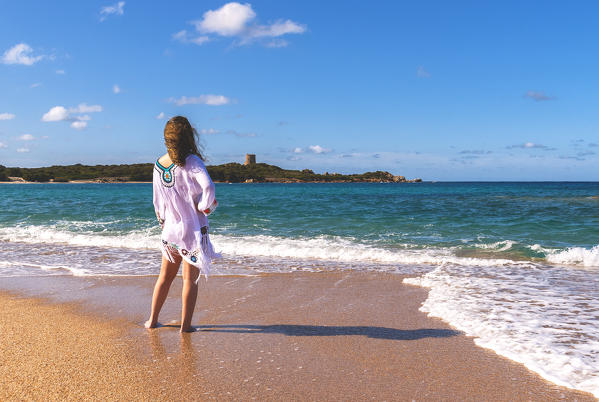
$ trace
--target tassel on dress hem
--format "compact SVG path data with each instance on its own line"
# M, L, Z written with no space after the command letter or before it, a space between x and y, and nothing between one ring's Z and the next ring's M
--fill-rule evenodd
M222 257L220 253L216 253L210 240L208 232L206 227L202 227L201 236L201 248L191 251L178 247L176 244L167 242L162 239L161 246L162 253L169 262L175 263L174 255L179 255L188 263L200 269L200 274L196 280L196 284L198 283L201 276L203 274L207 280L211 270L210 265L214 259Z

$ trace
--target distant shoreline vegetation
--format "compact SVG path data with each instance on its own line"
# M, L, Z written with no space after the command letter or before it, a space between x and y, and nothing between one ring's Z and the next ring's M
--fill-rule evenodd
M291 183L318 182L421 182L421 179L408 180L403 176L395 176L385 171L378 171L346 175L335 173L318 174L309 169L299 170L290 170L263 163L255 163L247 165L236 163L206 166L208 171L214 182L241 183L263 183L268 182ZM129 182L151 182L153 177L153 163L143 164L97 165L87 165L77 164L73 165L32 168L7 167L0 165L0 182L106 182L110 183Z

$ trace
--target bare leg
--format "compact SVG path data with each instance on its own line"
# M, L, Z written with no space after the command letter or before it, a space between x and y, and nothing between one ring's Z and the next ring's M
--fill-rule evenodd
M171 285L177 274L181 260L180 256L175 256L175 263L170 263L163 255L162 260L161 271L154 288L150 319L143 325L147 328L156 328L159 314L168 294Z
M192 332L193 330L191 323L197 298L198 288L196 281L200 273L198 268L183 261L183 279L182 302L182 313L181 332Z

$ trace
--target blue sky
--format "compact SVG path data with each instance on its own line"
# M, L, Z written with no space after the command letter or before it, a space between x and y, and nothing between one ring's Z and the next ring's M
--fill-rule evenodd
M200 132L209 163L242 162L246 152L257 154L258 161L285 167L344 173L378 170L431 180L599 180L599 28L596 22L599 6L596 2L521 1L483 2L253 1L247 4L212 1L71 1L43 2L23 0L3 3L0 24L0 165L32 167L74 163L95 164L151 162L164 152L162 131L167 118L179 114L187 116Z

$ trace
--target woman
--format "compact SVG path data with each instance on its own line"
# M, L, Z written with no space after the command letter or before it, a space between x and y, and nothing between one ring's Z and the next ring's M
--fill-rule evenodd
M150 318L145 324L145 328L155 328L158 324L158 317L171 285L178 272L181 262L183 262L183 279L181 332L193 332L191 321L197 297L199 276L203 273L208 276L212 259L219 257L215 252L209 239L207 215L217 206L215 198L215 188L203 162L203 157L199 151L196 141L197 133L185 117L175 116L167 122L164 131L164 136L167 153L158 159L154 166L153 187L153 201L157 218L162 228L161 242L162 258L161 272L154 288Z

